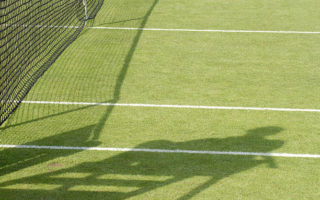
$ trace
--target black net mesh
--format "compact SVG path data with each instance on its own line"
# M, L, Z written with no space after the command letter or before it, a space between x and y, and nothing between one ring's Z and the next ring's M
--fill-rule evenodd
M87 8L87 17L85 14L85 8L83 0L0 0L0 82L0 126L16 108L31 88L35 83L72 41L76 39L85 26L86 18L94 18L97 13L103 4L103 0L86 0Z

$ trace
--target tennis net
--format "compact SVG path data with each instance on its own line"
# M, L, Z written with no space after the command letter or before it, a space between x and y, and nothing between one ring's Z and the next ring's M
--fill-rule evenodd
M85 26L87 19L94 18L103 4L103 0L0 0L0 82L0 126L18 106L36 82L58 57L78 36Z

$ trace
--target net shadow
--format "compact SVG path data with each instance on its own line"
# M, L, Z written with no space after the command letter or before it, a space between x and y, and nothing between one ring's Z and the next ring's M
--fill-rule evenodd
M26 100L83 102L116 103L120 100L122 86L124 81L133 56L142 34L143 30L133 31L104 31L85 29L80 35L78 40L67 49L63 55L37 84L27 97ZM19 110L14 115L5 125L0 128L3 133L12 131L19 132L27 127L35 126L39 127L39 132L49 123L60 125L63 120L72 113L73 122L66 125L72 129L76 129L96 123L94 130L94 138L98 139L101 132L114 108L114 106L108 106L104 112L101 106L98 112L95 106L88 106L74 105L70 106L60 105L35 105L23 104ZM133 9L128 11L126 5L120 4L113 9L119 12L111 16L99 16L93 20L88 20L88 25L118 21L135 21L136 26L142 28L146 25L147 21L158 1L149 0L147 1L137 1ZM114 12L109 7L112 2L106 1L100 13L107 13ZM87 116L101 116L99 119L95 117L89 121ZM121 20L113 16L125 17L127 20ZM87 109L86 116L80 114ZM120 15L121 13L127 11L127 15Z

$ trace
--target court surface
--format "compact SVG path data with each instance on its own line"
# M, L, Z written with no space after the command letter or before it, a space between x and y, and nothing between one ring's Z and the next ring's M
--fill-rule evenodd
M17 110L0 129L0 195L6 199L235 199L320 199L320 168L320 123L320 67L320 14L318 10L320 2L316 0L178 0L106 0L96 19L88 22L87 27L78 38L58 59L36 84Z

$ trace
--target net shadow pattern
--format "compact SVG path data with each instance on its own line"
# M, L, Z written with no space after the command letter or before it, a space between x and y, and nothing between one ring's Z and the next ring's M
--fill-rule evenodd
M36 82L60 55L77 37L84 28L87 20L95 17L103 4L103 0L86 0L87 10L87 17L83 0L0 0L0 82L0 126L18 106Z

